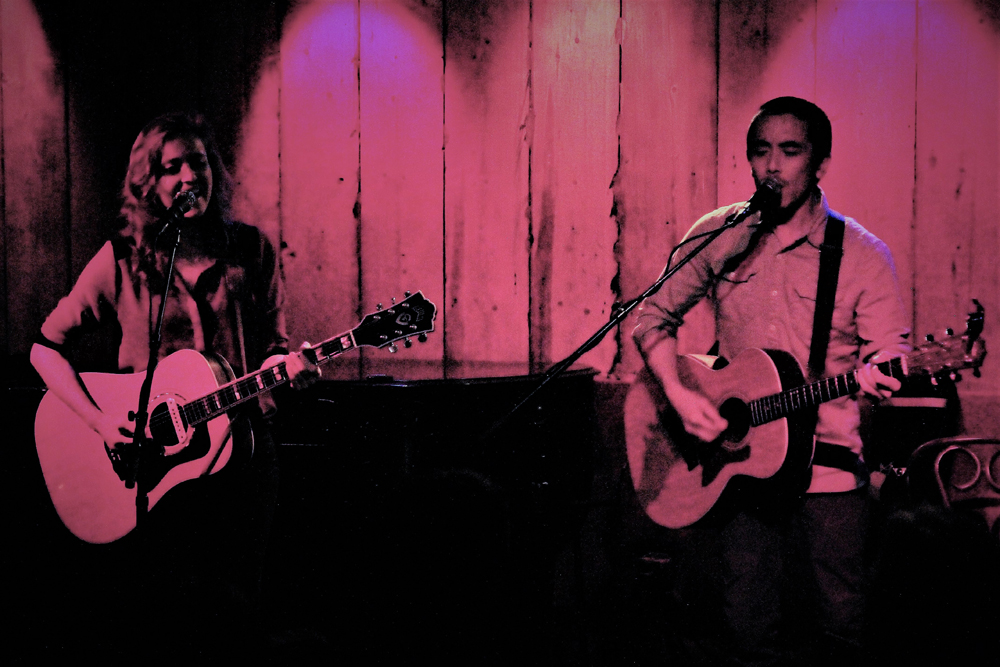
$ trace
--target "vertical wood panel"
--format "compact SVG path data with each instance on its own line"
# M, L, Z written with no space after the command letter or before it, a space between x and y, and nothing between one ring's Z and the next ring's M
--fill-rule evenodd
M821 185L834 209L854 218L888 245L896 262L904 304L910 313L912 296L911 228L914 190L913 149L915 140L916 4L912 1L870 3L859 0L820 0L817 19L817 91L815 101L829 115L833 128L832 160Z
M285 247L283 254L285 278L288 285L287 314L289 327L296 340L320 341L354 326L358 309L358 284L357 223L354 213L358 190L358 82L356 58L358 50L358 17L355 3L315 2L290 19L282 45L281 66L280 119L281 237Z
M626 300L635 297L658 278L670 252L697 218L715 208L717 183L715 13L698 2L649 3L643 0L628 0L623 4L622 95L620 130L622 155L616 189L618 218L621 229L618 245L621 268L621 293ZM684 352L705 352L711 344L715 324L707 308L700 307L688 315L678 341ZM622 329L623 371L635 370L641 364L630 335L634 325L634 315Z
M536 116L532 168L532 214L534 241L532 260L532 332L535 359L554 362L570 354L608 319L615 298L610 285L617 270L612 255L617 232L615 220L610 217L613 200L610 185L617 167L618 49L615 37L619 11L617 3L574 0L554 0L535 4L533 15L533 63L532 80ZM613 338L609 338L580 361L607 372L617 351Z
M529 128L528 92L529 8L525 2L484 17L479 25L469 25L476 17L456 16L447 27L449 42L445 77L446 181L445 185L447 294L448 357L460 360L512 361L528 359L528 239L527 208Z
M233 213L236 219L253 224L259 228L276 244L280 243L281 236L280 213L280 142L281 60L277 52L263 63L260 76L251 95L248 113L241 125L239 142L234 172L235 190L233 200Z
M918 332L951 324L958 330L975 297L986 307L986 338L1000 330L1000 299L998 295L998 214L1000 199L997 184L1000 120L1000 51L997 31L968 3L921 1L918 6L917 122L915 255L917 300L916 317ZM976 395L989 395L994 403L1000 391L999 365L996 356L986 358L982 379L969 378L959 386L963 400ZM994 405L992 419L980 421L990 434L998 434Z
M365 0L361 5L360 67L361 71L361 265L364 309L371 310L379 301L387 306L392 295L401 298L404 290L422 290L425 296L438 305L437 335L407 351L407 358L440 359L443 355L444 306L443 271L443 183L442 50L440 26L433 30L396 2Z
M755 189L746 157L746 132L751 119L763 102L779 96L791 95L814 100L816 95L815 48L816 13L815 0L735 0L720 3L719 32L719 205L748 199Z
M0 6L0 43L2 47L3 123L4 232L6 271L7 324L4 333L7 354L27 352L44 318L69 286L66 193L67 158L66 154L63 88L37 16L29 0L5 0Z
M987 305L987 338L999 322L997 262L1000 171L999 37L996 23L974 0L874 2L855 0L731 0L719 3L718 104L715 108L714 2L625 0L619 119L617 2L559 0L472 4L317 0L297 6L297 12L362 9L353 36L323 47L319 34L307 53L294 47L264 65L243 131L237 167L239 216L283 241L290 324L295 339L325 337L403 289L422 289L442 308L437 335L406 355L440 358L446 325L450 358L520 360L561 358L607 319L617 270L621 295L631 296L655 277L672 242L705 210L749 196L753 186L744 155L746 126L761 101L788 93L816 100L834 122L834 159L824 184L834 206L859 220L891 245L904 283L914 280L916 332L960 324L973 296ZM227 34L211 46L175 31L164 34L184 64L197 63L230 82L218 91L200 79L153 86L146 75L164 71L168 64L137 65L106 81L104 72L128 45L102 49L83 37L52 36L70 79L61 83L30 1L3 0L0 71L5 247L3 344L9 352L26 352L35 329L101 240L111 198L101 182L120 179L125 156L107 156L113 142L129 143L153 106L197 101L232 117L255 64L230 51L265 28L261 17L221 22ZM1000 391L991 356L982 378L959 385L964 397L994 403ZM443 82L440 10L453 17ZM292 52L304 58L299 87L283 82ZM605 370L616 352L613 342L585 361ZM528 212L533 223L532 283L528 285ZM607 189L617 166L618 134L623 157L613 191ZM361 224L354 215L359 178L362 192ZM247 12L281 12L261 1ZM634 350L624 340L625 369ZM537 124L527 110L532 93ZM532 153L529 209L528 150Z
M112 226L111 222L117 215L117 208L106 209L105 204L110 200L112 204L117 203L119 195L101 197L99 190L101 184L97 182L90 167L93 163L95 146L82 141L84 120L77 114L70 97L69 113L67 119L68 147L69 205L70 209L69 270L71 279L75 280L106 240ZM128 154L118 155L123 179L128 160Z

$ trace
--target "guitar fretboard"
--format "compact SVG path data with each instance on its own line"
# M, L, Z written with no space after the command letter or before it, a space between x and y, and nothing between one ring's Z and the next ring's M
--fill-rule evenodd
M786 417L797 411L815 408L823 403L856 393L860 388L856 370L843 374L800 386L754 400L749 403L752 426L757 426ZM902 380L905 376L903 359L898 358L877 364L877 368L884 374Z
M181 406L180 411L187 424L192 427L217 417L236 406L264 392L285 384L290 379L286 370L286 364L282 362L271 367L260 370L221 386L216 391ZM352 330L327 340L305 351L314 363L321 364L355 347Z
M406 294L406 299L383 310L380 303L376 312L366 315L358 326L301 352L313 363L319 365L356 347L367 346L379 348L389 346L390 352L395 352L394 342L405 339L405 346L410 347L410 336L417 336L419 341L425 341L427 333L433 331L436 307L419 292ZM165 422L174 422L173 427L179 432L211 420L264 392L285 384L290 380L286 364L283 362L231 381L208 394L182 405L175 404L173 409L154 411L150 418L150 428L166 426Z

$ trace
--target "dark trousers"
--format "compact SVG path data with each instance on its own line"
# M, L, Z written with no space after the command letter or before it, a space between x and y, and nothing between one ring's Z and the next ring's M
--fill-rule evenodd
M142 652L178 660L237 659L258 657L264 648L260 602L262 570L277 497L278 475L275 444L268 428L255 418L253 458L244 463L232 462L219 472L207 478L183 483L172 489L150 513L145 535L140 535L136 545L137 584L146 610L135 633L142 641Z
M734 512L722 506L696 525L678 532L676 603L679 622L679 656L684 664L741 665L856 665L860 661L865 604L865 546L869 499L865 490L838 494L810 494L801 500L761 503L745 497L730 506L744 508Z

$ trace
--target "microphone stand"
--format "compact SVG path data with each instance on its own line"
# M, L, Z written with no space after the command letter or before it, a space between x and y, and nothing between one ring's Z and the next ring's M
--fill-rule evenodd
M149 417L148 409L154 372L158 363L158 356L162 341L162 325L182 229L180 224L172 218L175 223L175 232L155 329L150 329L149 348L149 358L144 379L140 389L137 411L133 413L135 424L133 443L134 456L125 482L126 488L136 487L136 530L142 536L149 507L148 493L152 488L148 472L156 459L164 453L162 447L158 447L145 435Z
M550 382L569 368L584 354L597 346L610 331L621 323L643 300L659 291L662 285L727 230L738 225L756 210L755 204L751 203L728 218L724 224L714 231L707 233L706 237L693 251L689 253L672 268L667 267L657 280L639 295L613 311L608 321L585 342L567 357L549 368L544 374L540 382L511 410L494 424L483 437L491 436ZM671 253L671 257L682 246L678 245Z

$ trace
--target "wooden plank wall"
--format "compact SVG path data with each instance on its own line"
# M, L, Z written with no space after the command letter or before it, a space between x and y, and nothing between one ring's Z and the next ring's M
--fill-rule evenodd
M167 79L158 87L126 81L102 91L100 77L73 75L108 52L74 35L72 21L53 21L50 3L0 0L0 106L3 208L2 338L8 355L24 354L38 325L106 233L94 210L107 211L137 127L171 96L201 107L226 130L220 136L239 182L237 211L281 243L291 329L296 341L324 339L404 290L421 289L439 305L438 332L405 354L414 359L554 362L572 351L606 320L616 300L636 294L656 278L671 247L698 215L753 191L744 155L745 127L760 102L780 94L804 95L826 108L834 126L833 161L823 185L834 207L862 222L892 248L915 333L960 327L974 297L987 308L987 336L1000 329L996 211L1000 209L1000 15L994 3L977 0L642 0L344 1L212 3L214 17L231 29L219 40L208 25L193 37L172 36L164 53L183 52L195 86ZM1000 367L989 357L982 377L959 385L970 410L970 430L991 433L1000 393ZM600 370L625 377L638 366L627 325L583 359ZM709 313L693 313L682 346L701 351L712 338ZM101 95L114 95L123 111L117 119L98 113Z

